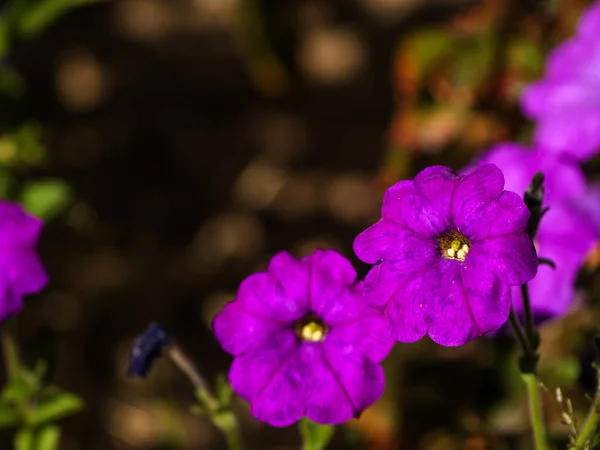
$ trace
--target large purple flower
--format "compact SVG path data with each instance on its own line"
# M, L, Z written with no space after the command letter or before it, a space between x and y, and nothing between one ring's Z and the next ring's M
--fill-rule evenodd
M537 252L540 257L550 259L557 265L555 270L545 264L539 268L536 277L528 283L533 314L542 317L551 318L563 315L568 311L575 299L575 279L588 252L592 250L600 234L599 216L600 212L600 191L586 187L584 175L578 165L574 163L536 149L529 150L517 144L507 143L496 146L483 156L484 161L497 165L504 174L507 189L523 195L535 172L542 171L545 177L544 205L551 208L542 220L535 241ZM522 312L522 300L520 288L515 287L512 292L513 296L513 306L517 312Z
M331 424L343 422L357 416L383 394L384 374L379 362L387 356L393 344L390 321L378 311L367 306L363 298L360 284L355 286L356 273L349 261L333 250L319 250L313 254L298 260L285 251L273 256L266 273L251 274L241 285L236 300L228 304L215 319L213 325L215 335L225 350L235 356L229 374L232 389L251 404L251 412L256 418L273 426L287 426L297 421L304 415L315 422Z
M578 160L587 160L600 150L600 41L599 37L600 23L600 2L596 2L581 18L575 37L561 45L550 54L547 65L545 77L527 88L522 96L522 107L527 116L538 121L534 140L536 144L547 151L569 155Z
M43 288L47 281L47 275L39 258L36 253L36 246L42 227L42 221L28 214L19 206L0 200L0 246L2 250L0 254L0 321L19 312L21 308L24 295L36 293Z
M448 346L459 345L498 328L507 320L511 304L510 285L519 285L532 279L536 275L537 263L535 250L526 230L529 213L523 201L517 194L504 190L503 173L493 164L483 164L461 177L448 168L440 166L426 168L410 181L402 181L389 188L385 194L382 210L382 219L359 235L354 242L354 249L360 259L369 263L380 263L371 269L365 280L365 293L370 304L381 309L392 319L394 335L400 342L415 342L427 334L437 343Z

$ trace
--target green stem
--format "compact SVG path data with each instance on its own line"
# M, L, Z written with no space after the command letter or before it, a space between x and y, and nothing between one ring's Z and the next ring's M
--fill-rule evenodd
M172 362L186 375L194 387L197 399L205 409L214 425L221 431L225 439L230 450L243 450L243 444L237 420L233 412L229 409L220 408L219 402L210 391L207 384L189 357L176 345L171 345L167 351L167 355Z
M535 348L535 331L532 312L531 308L529 290L527 284L522 284L521 288L525 325L525 332L529 343L531 348Z
M18 346L14 335L15 333L16 324L13 319L9 319L2 325L0 333L0 338L2 345L3 358L6 368L7 377L9 382L18 379L20 372L20 359Z
M546 438L546 432L543 417L539 383L536 375L532 373L523 373L521 376L526 386L529 402L529 408L534 440L535 450L549 450Z
M596 393L592 405L581 431L576 440L573 450L585 450L589 449L589 442L598 425L600 405L600 384L596 391ZM598 380L600 380L600 370L598 373Z
M513 308L511 306L509 317L509 321L512 328L515 334L515 336L520 347L523 355L527 355L531 353L529 343L525 334L520 324L517 316Z

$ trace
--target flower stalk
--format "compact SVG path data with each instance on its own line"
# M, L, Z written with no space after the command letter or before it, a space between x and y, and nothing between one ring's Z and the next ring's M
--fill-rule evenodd
M581 430L575 441L575 445L571 448L574 450L589 450L592 437L596 429L597 429L600 416L600 370L597 370L597 376L598 384L596 391L590 410Z
M201 407L201 411L207 414L212 422L222 433L230 450L243 450L243 443L237 420L235 416L229 407L228 400L218 399L210 392L208 385L191 360L177 345L173 344L166 349L166 355L176 367L184 373L194 387L196 397Z
M14 320L7 320L2 326L0 333L0 337L7 378L9 382L15 381L19 377L20 369L20 359L18 347L15 338L15 324Z
M535 449L538 450L548 450L549 448L547 442L546 432L544 422L542 405L540 395L540 388L539 381L536 374L532 373L522 373L521 376L525 384L528 396L529 404L529 410L533 433Z

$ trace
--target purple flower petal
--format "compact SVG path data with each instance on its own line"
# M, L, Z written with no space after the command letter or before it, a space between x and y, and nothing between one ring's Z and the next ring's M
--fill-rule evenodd
M309 266L305 261L296 259L286 251L282 251L273 256L268 266L267 271L270 280L280 289L281 293L280 299L285 299L285 302L292 303L295 311L307 311L310 291ZM282 302L274 297L274 302Z
M22 295L37 293L48 283L48 276L38 256L30 250L15 250L5 249L0 256L0 266L8 275L15 293Z
M537 271L537 255L531 239L525 234L508 235L488 238L484 240L478 241L472 244L470 253L465 261L465 265L468 265L469 261L473 260L476 265L480 267L487 267L504 283L511 285L520 285L529 281L534 278Z
M504 185L504 178L502 172L494 164L480 164L461 179L455 189L452 206L452 212L453 222L460 232L465 233L477 225L473 218L483 210L495 199L499 198L503 191Z
M396 286L392 293L391 297L384 310L385 314L392 320L394 337L400 342L409 343L417 341L427 334L429 327L430 319L431 301L436 296L445 294L440 290L439 281L442 276L441 267L441 259L438 264L428 267L408 278L401 284Z
M581 18L578 25L577 30L577 36L583 39L588 39L592 42L598 40L598 30L600 30L600 2L596 2L591 5L586 11Z
M359 234L354 242L354 250L358 257L365 262L374 263L380 260L390 261L397 265L399 270L406 272L411 272L432 263L434 257L440 254L433 239L422 236L411 230L405 229L398 225L383 219Z
M285 327L289 329L290 334L293 334L292 326L286 323L258 313L246 310L241 302L235 301L226 305L222 311L216 316L213 322L213 328L216 338L227 352L233 355L240 355L247 351L258 349L265 345Z
M441 262L439 269L439 277L429 299L430 319L429 335L434 342L446 346L459 346L483 334L477 323L464 289L461 278L460 265L455 261L448 261Z
M470 239L472 244L477 241L491 237L498 236L516 234L524 234L530 214L522 199L516 193L505 190L499 198L489 203L482 208L472 213L471 217L462 219L456 224L460 231Z
M346 400L351 404L357 417L368 407L378 400L383 393L384 387L384 371L380 365L361 354L348 349L344 352L340 352L338 347L324 346L324 353L327 365L339 381L345 393Z
M382 217L424 236L432 237L447 227L448 217L444 216L443 212L437 211L434 206L425 199L421 193L415 186L413 181L401 181L388 188L384 196L382 211Z
M336 324L328 333L323 345L334 347L331 351L339 351L343 354L351 351L360 353L374 362L380 362L388 355L394 343L392 336L392 330L390 320L379 311L371 308L365 308L362 315L341 323Z
M437 225L437 229L446 229L450 226L451 208L454 190L459 180L458 175L449 168L442 166L431 166L426 168L416 175L414 179L414 186L420 192L423 197L438 213L443 222Z
M18 205L0 201L0 247L21 248L34 249L36 245L44 223L39 219L28 214Z
M587 160L595 154L600 147L600 104L593 107L583 107L567 111L554 113L545 117L538 124L534 138L536 145L556 153L566 153L580 161Z
M277 282L273 277L266 273L257 273L250 276L243 281L240 286L237 295L236 300L240 302L246 310L271 318L277 321L283 321L292 322L301 318L307 311L308 279L306 275L304 279L300 278L300 285L295 288L295 290L290 287L286 289L283 284ZM306 267L293 265L296 270L301 274L304 272L308 273ZM306 290L302 292L302 284L304 282L306 286ZM300 289L299 294L296 290ZM305 297L301 296L303 292Z
M297 361L300 348L299 342L294 334L281 332L270 340L268 344L252 352L245 353L235 358L230 369L229 378L233 390L239 395L251 403L250 413L258 419L270 425L278 427L288 426L301 418L304 411L303 399L304 393L303 371L311 368L303 368Z
M301 352L301 363L311 368L305 380L307 385L305 403L305 414L309 419L322 424L336 424L345 422L358 415L338 375L332 368L326 357L324 347L320 345L303 345Z
M461 275L464 294L468 301L469 306L480 333L484 334L498 329L507 321L511 304L511 288L500 280L492 271L488 270L489 261L478 256L476 251L470 254L461 268Z
M21 310L23 303L21 295L17 294L12 287L11 283L6 274L5 274L0 271L0 322L11 316L16 314Z

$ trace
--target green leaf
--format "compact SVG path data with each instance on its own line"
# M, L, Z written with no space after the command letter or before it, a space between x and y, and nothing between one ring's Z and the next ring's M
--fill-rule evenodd
M62 418L76 413L82 410L83 406L82 400L78 397L69 393L59 393L44 400L34 409L29 413L29 423L35 425L58 420Z
M325 449L331 440L335 432L335 427L330 425L325 425L317 424L304 417L299 424L299 431L303 441L302 450L321 450Z
M216 383L216 389L217 399L219 403L219 407L222 409L229 409L231 402L233 392L231 387L227 380L226 375L222 373L217 376Z
M60 428L54 425L48 425L50 426L43 427L38 433L36 440L36 450L54 450L58 449L59 444L60 440Z
M63 210L66 205L70 202L72 195L71 189L67 183L59 179L47 179L28 183L22 190L20 200L26 210L32 214L45 220L50 220Z
M30 428L24 428L16 432L14 439L14 450L34 450L34 431Z
M27 399L37 393L38 389L37 384L27 377L21 376L20 377L7 383L2 391L1 397L3 401L12 402L16 402Z
M18 410L11 404L6 403L4 404L0 404L0 428L4 428L13 427L19 424L21 420L21 416Z

